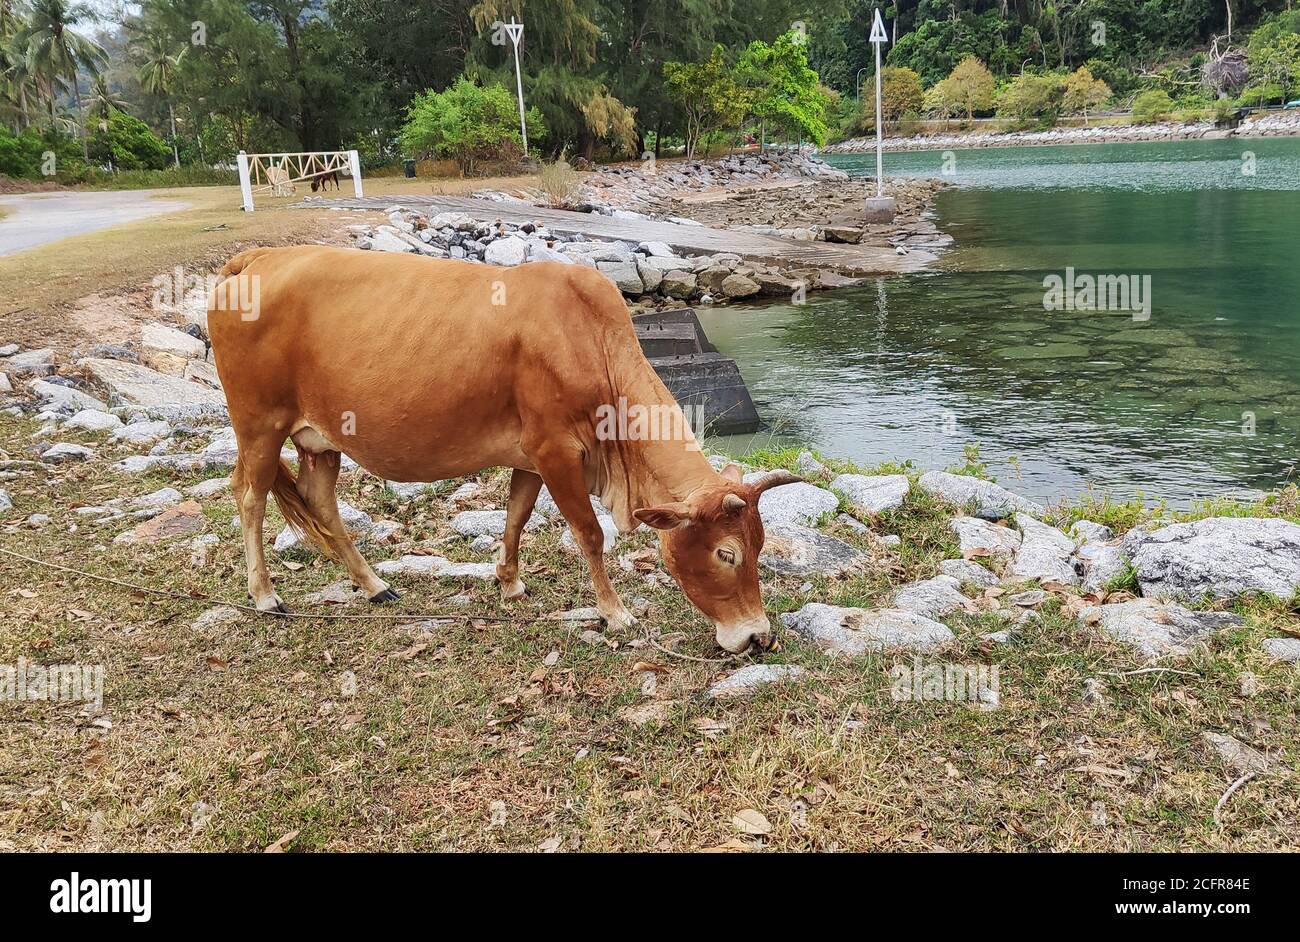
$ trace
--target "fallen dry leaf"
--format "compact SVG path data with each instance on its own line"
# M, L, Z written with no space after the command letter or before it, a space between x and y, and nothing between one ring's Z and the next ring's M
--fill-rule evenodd
M295 830L285 834L274 843L265 848L264 853L283 853L286 849L299 835L301 831Z
M752 809L745 809L733 816L732 823L735 828L743 833L758 836L766 835L771 833L772 827L767 818L761 813Z

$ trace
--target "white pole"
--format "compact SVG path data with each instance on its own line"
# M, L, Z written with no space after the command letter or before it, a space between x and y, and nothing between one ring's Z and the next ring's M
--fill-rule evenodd
M363 191L361 175L361 169L358 151L354 149L348 152L351 172L354 186L355 198L363 198Z
M522 87L519 47L523 31L523 24L517 24L513 15L508 29L508 33L512 41L514 52L517 90L524 155L526 157L528 153L528 143L524 101Z
M881 43L876 41L875 45L876 91L876 108L875 112L876 134L876 163L877 197L883 197L883 155L882 132L882 101L881 78Z
M237 161L244 211L252 213L254 209L249 169L248 157L242 149L237 156Z

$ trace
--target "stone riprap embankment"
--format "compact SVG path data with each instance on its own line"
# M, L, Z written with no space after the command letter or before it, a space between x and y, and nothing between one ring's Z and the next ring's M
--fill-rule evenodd
M788 275L775 266L729 253L683 257L662 242L597 241L583 236L554 233L541 224L527 223L520 225L476 219L464 213L450 212L430 216L395 205L388 211L388 225L352 227L359 248L375 251L413 253L436 258L448 258L501 266L546 261L590 267L604 274L628 298L679 305L689 302L712 303L761 297L788 297L801 286L818 288L822 282L801 266Z
M1011 643L1052 599L1083 629L1128 645L1139 659L1183 657L1196 646L1242 624L1242 618L1204 606L1261 594L1289 600L1300 586L1300 525L1280 518L1214 517L1183 523L1146 523L1120 538L1102 524L1080 519L1064 530L1047 522L1044 507L994 483L938 470L919 475L835 474L809 453L796 462L807 480L768 491L758 505L768 537L758 563L763 580L795 600L779 615L794 640L827 655L855 658L882 651L933 654L959 638L965 618L986 617L1003 626L982 636L988 646ZM239 453L217 388L192 376L194 363L208 363L206 337L197 323L182 334L203 344L203 351L166 332L153 324L132 345L65 360L50 353L9 349L0 367L13 391L0 402L5 412L39 422L23 454L6 454L0 468L0 508L11 526L81 528L115 554L161 544L186 554L191 566L202 567L219 544L240 545L239 518L204 512L213 501L232 511L227 477ZM397 507L387 518L342 501L342 517L384 575L403 582L426 579L486 581L494 578L493 555L504 526L505 509L480 479L458 485L382 482ZM871 606L836 605L828 595L836 584L859 575L892 577L906 548L891 524L920 499L947 510L952 554L919 578L896 583ZM27 482L68 473L95 462L123 481L122 495L67 508L65 520L24 508ZM653 543L620 535L608 511L593 500L614 566L658 586L670 581ZM745 695L771 682L803 682L803 671L760 670L721 688L718 695ZM576 545L545 492L528 532L555 527L561 552L576 554ZM408 531L409 508L418 501L424 521L432 504L446 535L416 540ZM1263 655L1283 662L1300 656L1293 638L1269 637L1258 642ZM611 641L592 629L590 611L578 608L560 620L600 645ZM273 536L274 552L286 558L312 550L287 528ZM172 481L132 497L130 481L148 471ZM319 594L327 602L350 604L356 597L342 582ZM345 457L347 479L366 473ZM192 403L167 398L183 386ZM763 471L748 468L751 482Z
M1057 128L1038 131L940 133L886 138L883 142L883 149L893 151L963 149L988 147L1037 146L1076 144L1124 143L1202 139L1300 136L1300 115L1294 111L1249 117L1235 129L1220 129L1210 122L1184 124L1160 123L1145 125L1098 125L1089 127ZM822 148L820 152L830 154L874 153L875 137L851 139Z

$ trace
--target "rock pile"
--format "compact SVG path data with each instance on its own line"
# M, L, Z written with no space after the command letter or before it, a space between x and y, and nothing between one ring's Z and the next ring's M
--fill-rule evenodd
M666 301L711 303L763 296L789 296L800 284L772 266L743 259L732 252L692 257L679 256L664 242L595 241L579 234L555 234L540 223L509 224L502 221L486 222L456 211L428 216L396 205L388 210L389 225L353 227L359 249L408 253L504 266L540 261L588 266L601 272L628 297Z

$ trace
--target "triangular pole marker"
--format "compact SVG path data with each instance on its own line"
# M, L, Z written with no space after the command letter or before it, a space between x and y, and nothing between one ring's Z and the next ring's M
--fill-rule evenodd
M882 17L879 9L874 9L874 17L871 32L868 40L873 43L887 42L887 35Z

